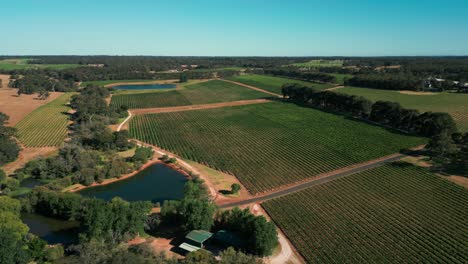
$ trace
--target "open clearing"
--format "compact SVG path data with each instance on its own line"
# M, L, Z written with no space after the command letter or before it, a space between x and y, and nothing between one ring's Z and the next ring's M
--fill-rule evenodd
M71 109L67 105L73 93L67 93L62 95L58 98L51 102L38 108L29 114L16 125L18 132L18 140L27 147L35 147L60 146L64 141L67 135L69 119L67 113Z
M26 163L32 160L42 157L47 157L52 155L56 153L58 148L54 147L42 147L40 148L22 148L19 154L19 156L15 161L8 163L1 168L8 174L12 174L16 170L23 167Z
M246 88L245 87L218 80L212 80L210 81L202 82L188 85L181 89L163 92L153 92L129 94L117 94L112 96L111 107L117 108L124 105L131 109L146 108L171 107L213 103L245 100L265 98L269 96L264 93Z
M343 60L313 60L303 63L296 63L292 64L293 66L309 68L329 67L342 67L343 65Z
M465 206L468 202L468 191L462 187L447 181L418 167L392 164L357 174L263 203L264 207L277 225L282 229L308 263L468 263L468 254L465 244L468 240L467 223L468 211Z
M230 77L225 79L229 80L260 88L261 89L281 95L281 88L283 84L290 83L298 83L305 86L313 87L317 90L322 90L330 88L336 86L332 84L324 84L308 82L293 79L264 75L244 75L242 76Z
M445 112L450 114L456 122L460 130L468 132L468 94L456 93L449 93L445 92L441 93L433 93L429 95L407 94L400 93L399 91L394 91L373 89L352 87L346 87L337 91L343 93L362 96L374 101L382 100L398 102L404 107L407 108L416 109L422 112L428 111L437 112Z
M418 146L428 141L423 138L407 136L390 132L383 128L347 119L343 117L308 108L303 108L289 103L273 102L254 105L235 106L227 108L143 115L134 116L129 126L132 137L168 150L181 156L237 176L251 193L263 192L306 179L313 176L394 153L403 148Z
M30 69L45 68L49 68L58 70L79 67L84 65L74 64L30 64L27 62L31 59L6 59L4 60L0 60L0 70L15 70Z
M0 111L6 114L10 117L8 125L10 126L14 126L22 119L37 108L43 105L52 101L64 93L55 92L51 92L49 98L45 100L40 100L37 98L37 94L29 95L24 94L18 97L17 94L17 89L7 88L9 80L9 75L0 75L0 79L2 79L3 84L3 88L0 88Z

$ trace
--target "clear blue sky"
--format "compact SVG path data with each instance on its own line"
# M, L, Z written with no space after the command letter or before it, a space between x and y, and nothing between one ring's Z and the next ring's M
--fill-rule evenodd
M401 0L341 0L180 0L176 1L146 0L11 0L1 2L0 29L0 55L63 54L92 55L96 54L117 55L199 55L214 56L218 55L237 56L329 56L333 55L354 56L399 55L468 55L468 1L448 0L443 1Z

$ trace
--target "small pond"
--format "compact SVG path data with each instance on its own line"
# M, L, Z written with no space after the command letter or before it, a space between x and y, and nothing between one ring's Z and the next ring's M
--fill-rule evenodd
M134 176L123 180L104 185L87 188L79 192L79 194L90 197L94 197L106 200L110 200L117 196L128 201L150 201L154 203L161 203L166 200L173 200L182 199L183 197L184 184L186 183L187 179L185 175L161 163L156 163Z
M20 187L30 188L34 188L35 187L44 184L40 180L32 178L29 178L22 180L20 184Z
M174 84L146 84L144 85L122 85L114 86L113 89L120 90L144 90L163 89L167 89L176 88L176 85Z
M34 234L46 241L50 244L58 244L56 243L69 244L74 243L78 241L78 233L79 223L72 221L66 221L54 218L43 216L38 214L30 213L22 213L21 216L22 220L30 229L30 233Z

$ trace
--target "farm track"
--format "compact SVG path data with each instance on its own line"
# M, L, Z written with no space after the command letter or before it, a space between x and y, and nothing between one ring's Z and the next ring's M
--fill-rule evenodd
M229 80L223 79L219 79L225 82L227 82L241 86L258 91L268 94L278 97L282 97L282 95L268 91L264 90L254 86L249 85L242 83Z
M210 104L190 105L186 106L166 107L151 108L135 109L130 109L131 114L135 115L139 115L157 113L162 113L175 112L195 110L209 109L226 107L235 106L245 105L256 104L271 102L271 100L265 99L256 99L252 100L244 100L229 102L216 103ZM129 120L123 121L125 122Z
M346 86L340 85L338 86L326 89L323 91L331 91L343 88Z
M254 203L259 203L303 190L313 186L319 185L338 179L381 166L387 163L397 161L406 156L405 154L396 153L384 157L363 163L358 164L323 174L308 180L265 193L257 195L255 197L239 201L217 204L221 208L228 208L248 205Z

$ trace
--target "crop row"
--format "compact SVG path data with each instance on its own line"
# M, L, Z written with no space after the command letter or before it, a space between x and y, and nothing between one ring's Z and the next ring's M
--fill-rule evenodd
M63 143L67 135L69 118L66 113L71 109L66 104L68 103L72 93L67 93L49 103L38 108L29 114L16 125L18 132L18 140L27 147L35 147L58 146Z
M276 224L282 229L306 260L311 263L467 263L468 257L466 242L468 238L466 221L468 214L466 207L468 203L468 193L466 189L444 180L420 168L391 164L308 189L300 192L266 202L263 205Z
M394 153L403 148L423 144L425 139L391 133L381 128L350 120L334 115L285 103L269 103L264 104L204 110L136 116L130 123L130 133L134 137L176 153L184 157L237 176L252 193L258 193L357 163Z

